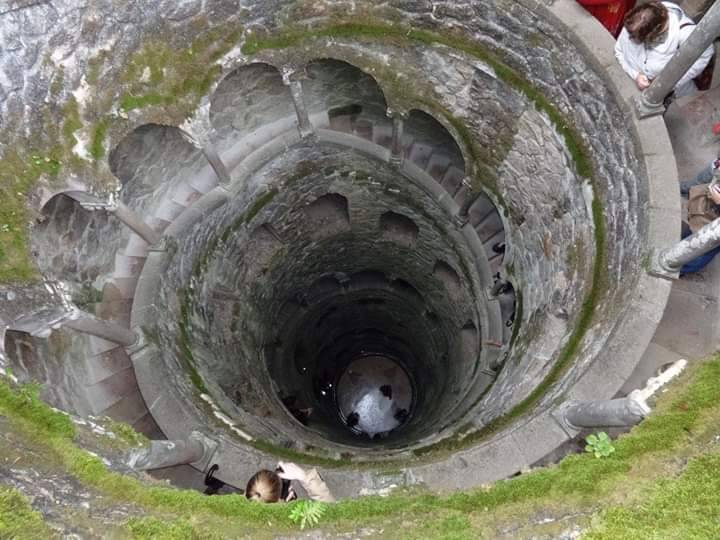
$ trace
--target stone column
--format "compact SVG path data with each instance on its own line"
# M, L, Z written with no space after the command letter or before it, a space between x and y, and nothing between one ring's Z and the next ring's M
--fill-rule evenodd
M303 139L314 134L314 129L309 117L305 101L301 80L305 77L305 73L292 66L284 66L282 70L282 75L283 83L288 86L290 91L296 113L298 124L298 131Z
M564 420L573 429L604 427L623 427L635 425L641 421L651 410L646 405L633 397L629 396L620 399L580 402L569 402L563 413Z
M717 219L706 225L694 234L682 240L673 246L662 251L658 256L658 265L662 269L673 273L679 271L684 264L704 254L720 245L720 219Z
M230 185L230 176L227 168L212 142L210 136L214 131L209 118L209 101L197 110L196 117L191 121L184 124L180 127L181 133L186 140L201 151L215 173L221 185Z
M641 94L636 103L638 116L642 118L663 113L665 109L663 102L666 96L670 94L677 83L707 48L720 34L720 2L714 2L689 36L651 85Z
M570 401L563 404L552 414L568 432L578 431L584 428L617 427L627 427L639 423L651 410L647 402L659 389L681 373L686 368L687 360L681 359L672 364L658 375L649 379L643 388L632 391L627 397L618 399L590 401Z
M83 209L91 211L101 210L115 214L120 221L138 235L149 244L152 245L158 242L161 236L136 213L120 201L115 201L113 195L107 200L103 200L89 193L81 191L68 191L63 194L78 202Z
M124 204L119 201L113 209L108 209L117 216L119 220L149 244L153 245L159 242L161 235L151 227L136 213Z
M214 450L203 435L198 432L193 431L187 440L175 440L169 441L155 440L151 442L149 447L131 452L128 458L128 466L135 469L144 470L151 470L199 462L210 452Z
M391 160L395 162L401 162L403 157L402 139L404 128L404 123L403 116L399 114L389 112L388 115L393 119L391 150Z
M135 332L116 323L96 318L91 315L84 313L80 313L80 315L63 321L62 326L84 333L98 337L125 347L133 345L137 342L138 337Z

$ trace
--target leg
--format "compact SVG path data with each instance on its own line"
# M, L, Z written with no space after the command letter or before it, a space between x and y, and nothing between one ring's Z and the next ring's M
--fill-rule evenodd
M714 160L697 174L692 180L680 182L680 190L682 195L688 195L690 188L693 186L711 182L713 178L713 174L716 168L715 164L718 160Z

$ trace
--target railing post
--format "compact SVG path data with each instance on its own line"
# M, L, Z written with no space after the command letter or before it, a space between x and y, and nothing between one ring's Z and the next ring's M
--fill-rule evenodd
M671 273L679 272L683 265L704 254L720 245L720 219L717 219L701 228L700 230L671 247L661 251L657 257L656 265L660 270Z
M400 113L395 113L388 110L388 115L393 119L392 132L392 137L390 151L391 149L391 160L397 163L401 162L403 156L402 139L404 128L404 116Z
M636 100L636 111L639 118L643 118L663 113L665 109L663 101L673 90L676 85L707 48L720 34L720 2L714 2L684 43L680 47L672 58L653 82Z
M283 67L282 72L283 83L289 88L296 113L298 124L298 130L302 139L304 139L314 134L314 129L309 116L304 98L304 94L302 86L301 79L305 77L305 72L298 70L295 66L289 65Z
M204 469L216 448L217 444L200 433L194 430L186 440L174 440L170 441L152 440L148 448L132 451L128 457L128 466L134 469L143 470L152 470L193 463L201 463L200 468Z
M214 131L209 118L209 103L198 109L197 115L192 122L187 122L180 127L181 133L186 140L201 151L215 173L220 184L226 186L230 184L230 175L226 166L212 142L210 136Z

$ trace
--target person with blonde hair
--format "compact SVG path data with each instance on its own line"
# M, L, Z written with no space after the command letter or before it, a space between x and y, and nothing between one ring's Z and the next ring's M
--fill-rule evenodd
M245 491L246 498L255 501L267 503L288 502L298 498L291 484L293 480L298 481L311 499L323 502L334 502L335 500L328 488L316 469L304 470L296 464L287 462L280 462L274 472L266 469L259 471L252 476L248 482Z

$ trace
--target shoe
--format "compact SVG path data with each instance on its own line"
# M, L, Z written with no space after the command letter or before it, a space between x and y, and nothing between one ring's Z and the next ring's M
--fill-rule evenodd
M680 191L681 195L687 198L689 196L689 192L690 188L694 185L691 182L687 181L682 181L679 183Z

